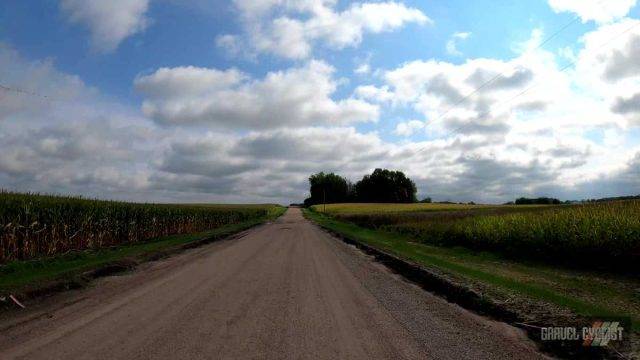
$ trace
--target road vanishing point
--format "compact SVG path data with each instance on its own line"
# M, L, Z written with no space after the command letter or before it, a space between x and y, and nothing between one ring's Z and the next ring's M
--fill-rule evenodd
M474 314L430 293L407 281L355 248L330 235L304 218L299 208L291 208L279 219L244 232L231 239L214 243L161 260L141 265L134 272L99 279L88 288L60 293L0 320L0 359L369 359L535 359L544 358L518 329Z

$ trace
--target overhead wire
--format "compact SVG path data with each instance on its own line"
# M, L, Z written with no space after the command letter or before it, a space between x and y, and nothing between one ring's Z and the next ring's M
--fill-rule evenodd
M507 76L507 70L499 73L480 85L472 91L450 106L442 113L432 120L429 125L436 123L441 120L458 106L483 89L497 81L499 79ZM533 49L528 51L531 52L541 49L543 47L581 19L581 16L576 16L570 21L547 37ZM532 89L528 88L522 92L506 101L508 102L512 101L530 91ZM487 112L482 113L477 117L481 117L489 114L495 109L492 109ZM605 0L601 0L596 3L596 5L600 5ZM447 134L446 137L458 131L454 131L450 134ZM563 69L562 71L566 70L570 65Z
M44 99L48 101L55 101L57 100L47 95L40 94L32 91L25 90L20 88L8 86L1 84L0 85L0 90L4 90L6 92L11 92L19 94L27 95Z
M537 82L528 87L505 101L498 103L499 107L500 106L507 104L524 95L536 87L542 84L542 82ZM640 26L640 21L632 26L621 32L617 34L605 42L600 45L595 48L597 49L601 49L608 45L615 40L625 34ZM559 70L560 74L564 72L576 64L577 60L571 61L560 69ZM465 124L447 133L445 137L453 135L463 129L470 124ZM493 108L489 110L482 113L477 116L479 118L489 115L497 109Z
M448 107L446 111L439 115L433 122L436 122L440 120L458 106L464 102L472 96L478 93L479 91L492 84L499 79L506 76L506 70L497 74L487 81L483 83L472 91L463 97L458 101L449 107ZM561 33L567 29L575 23L580 20L580 16L576 16L573 20L566 24L561 28L548 37L543 41L535 48L532 51L538 50L555 38Z

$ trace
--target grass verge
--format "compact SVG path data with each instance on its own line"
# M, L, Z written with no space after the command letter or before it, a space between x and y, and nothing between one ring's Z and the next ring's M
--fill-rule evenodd
M179 251L212 242L235 234L270 220L274 220L284 213L287 208L281 207L274 207L266 216L220 227L210 231L192 234L167 236L146 242L94 250L78 251L54 257L23 261L14 261L0 267L0 296L14 294L20 298L30 298L47 293L81 286L90 279L133 268L139 263L160 258Z
M636 334L640 331L640 280L623 276L565 269L542 264L512 261L492 253L476 252L460 247L451 248L434 246L413 242L407 235L363 228L351 223L344 222L314 211L305 210L305 216L321 226L346 238L415 264L460 287L471 289L481 301L499 306L516 317L511 321L535 328L577 322L581 319L604 317L621 317L631 319L632 332ZM468 292L459 298L464 302Z

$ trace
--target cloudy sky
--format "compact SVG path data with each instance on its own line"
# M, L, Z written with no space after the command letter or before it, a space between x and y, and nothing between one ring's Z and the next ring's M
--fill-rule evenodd
M640 194L640 7L635 0L530 0L526 1L462 0L402 1L285 0L12 0L0 2L0 189L79 194L93 197L160 202L301 202L307 194L307 176L318 171L335 171L355 180L379 166L404 171L417 183L420 195L439 200L501 202L520 196L553 196L567 199Z

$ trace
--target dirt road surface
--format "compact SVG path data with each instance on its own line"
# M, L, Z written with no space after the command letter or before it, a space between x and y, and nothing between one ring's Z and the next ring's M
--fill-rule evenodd
M0 359L441 359L536 359L542 357L517 329L470 313L405 281L356 249L337 240L303 218L300 209L291 208L277 221L250 230L233 239L212 244L163 260L146 264L129 274L104 278L89 288L59 294L0 319Z

